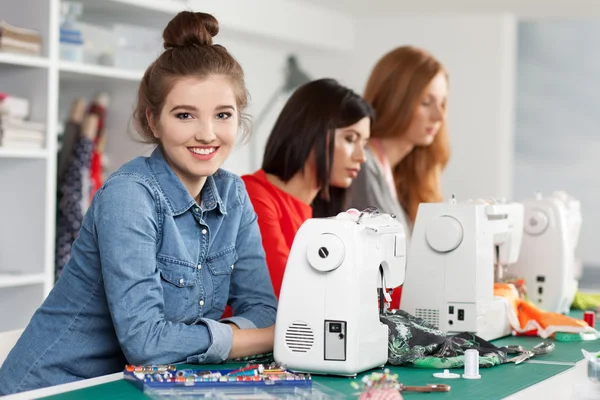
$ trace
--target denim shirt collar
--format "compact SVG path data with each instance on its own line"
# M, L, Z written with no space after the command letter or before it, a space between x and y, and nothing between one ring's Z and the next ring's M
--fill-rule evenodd
M148 159L148 164L165 197L171 208L173 215L179 215L185 212L196 203L186 188L167 162L161 149L157 147ZM213 175L207 177L206 181L201 192L201 207L203 211L211 211L218 207L221 214L227 215L226 207L219 194L215 180Z

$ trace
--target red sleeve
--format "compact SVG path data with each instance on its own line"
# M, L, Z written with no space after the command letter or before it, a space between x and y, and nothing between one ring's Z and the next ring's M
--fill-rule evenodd
M252 203L258 218L258 222L262 238L262 242L266 255L266 259L275 295L279 298L282 281L290 250L283 234L276 205L270 195L262 188L258 188L251 184L247 184L247 190Z
M399 286L401 287L394 288L392 294L392 300L390 304L390 309L399 309L401 300L402 290L403 286Z

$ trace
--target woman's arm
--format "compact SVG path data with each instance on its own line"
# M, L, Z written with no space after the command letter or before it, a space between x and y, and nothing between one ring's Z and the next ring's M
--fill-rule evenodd
M197 324L191 325L165 320L163 290L156 260L157 247L163 215L158 203L158 195L142 178L129 174L112 177L95 196L92 207L95 234L100 255L103 282L107 301L117 338L129 363L140 365L172 363L181 361L194 362L220 362L227 359L232 347L233 333L230 326L213 320L201 319Z
M275 325L266 328L241 330L236 325L232 324L233 334L233 343L229 358L232 359L271 352L273 350L274 342Z

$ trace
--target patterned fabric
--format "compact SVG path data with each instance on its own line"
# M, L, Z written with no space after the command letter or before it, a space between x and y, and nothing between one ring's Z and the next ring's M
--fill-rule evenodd
M236 363L259 364L269 364L274 362L273 354L271 351L270 353L260 354L232 359L226 361L226 363Z
M464 333L454 336L449 336L422 319L413 316L401 310L390 310L380 316L380 321L389 327L388 362L393 365L410 365L415 367L440 369L449 368L459 368L464 366L464 352L469 349L475 349L479 351L479 367L490 367L507 362L506 353L490 343L470 333Z
M58 184L57 221L56 254L56 278L58 279L71 254L71 247L78 235L87 205L83 204L85 198L89 198L89 193L90 186L89 179L89 170L90 160L93 144L91 140L81 135L76 144L71 157L67 162L66 169L61 181Z

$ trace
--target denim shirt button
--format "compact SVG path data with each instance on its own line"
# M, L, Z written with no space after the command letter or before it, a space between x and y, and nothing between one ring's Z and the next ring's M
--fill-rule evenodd
M204 236L207 232L207 230L206 229L202 229L202 231L201 231Z
M179 284L182 285L183 285L184 281L184 279L182 278L179 280Z
M201 264L198 264L197 266L197 270L201 270L202 267Z
M200 211L198 207L195 207L194 210L197 214L199 211Z
M200 306L203 306L205 304L204 300L200 300L199 303Z

